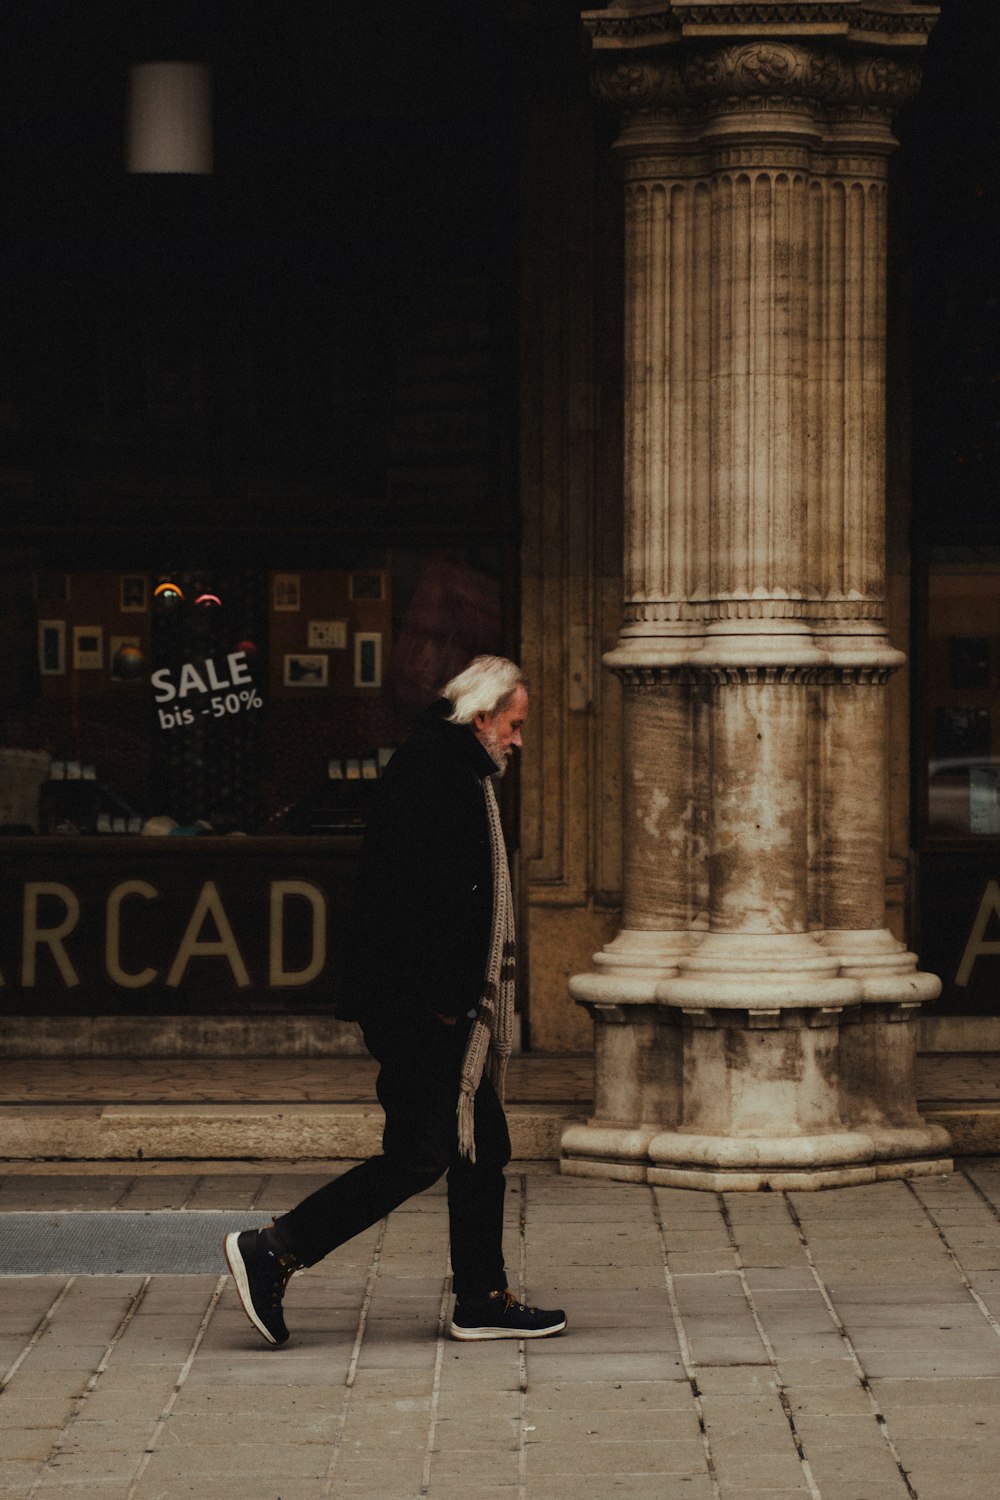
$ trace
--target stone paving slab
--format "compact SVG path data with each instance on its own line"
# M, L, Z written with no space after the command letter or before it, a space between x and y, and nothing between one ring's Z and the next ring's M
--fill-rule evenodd
M996 1500L1000 1452L1000 1321L990 1305L1000 1300L1000 1170L974 1161L952 1176L809 1194L723 1195L560 1178L549 1165L519 1163L510 1172L507 1249L512 1279L567 1306L570 1327L559 1339L463 1345L442 1336L442 1313L449 1305L445 1195L439 1186L290 1284L285 1302L293 1339L281 1350L264 1346L243 1315L227 1276L150 1266L143 1274L5 1275L0 1261L0 1500L231 1500L329 1500L449 1500L610 1500L621 1495L689 1500ZM0 1176L0 1229L5 1213L139 1215L247 1214L290 1204L320 1181L314 1171L201 1172L184 1163L175 1173L23 1173Z

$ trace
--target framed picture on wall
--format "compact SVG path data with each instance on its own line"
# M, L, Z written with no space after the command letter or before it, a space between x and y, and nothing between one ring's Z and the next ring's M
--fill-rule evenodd
M324 688L328 685L328 656L320 654L285 654L283 662L283 683L285 687Z
M121 613L144 612L148 611L149 605L148 580L144 574L122 574L120 580L120 609Z
M272 604L274 612L298 612L301 607L301 580L299 574L285 573L274 573L272 580Z
M95 625L91 626L80 625L73 627L73 667L77 670L99 670L103 667L104 659L103 641L104 637L103 627Z
M382 636L380 632L360 632L355 635L354 672L354 682L356 687L376 688L381 686L382 676Z
M329 649L344 650L347 645L348 622L345 618L333 620L309 620L308 625L307 645L311 649Z
M38 639L39 671L41 675L50 676L64 675L66 671L66 631L65 622L61 620L38 620Z

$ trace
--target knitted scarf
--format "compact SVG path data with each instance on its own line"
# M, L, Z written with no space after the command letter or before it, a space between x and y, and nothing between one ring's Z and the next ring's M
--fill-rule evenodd
M502 1101L507 1064L512 1048L515 977L515 954L513 904L505 845L492 778L482 780L489 828L492 867L493 895L491 942L484 984L463 1057L457 1110L459 1153L475 1163L474 1099L485 1068Z

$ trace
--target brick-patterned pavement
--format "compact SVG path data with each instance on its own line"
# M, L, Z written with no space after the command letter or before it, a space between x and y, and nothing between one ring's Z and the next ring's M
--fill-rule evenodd
M561 1178L546 1163L511 1169L507 1254L512 1278L538 1300L567 1306L570 1328L559 1338L528 1343L456 1344L443 1334L449 1305L445 1199L434 1189L291 1283L285 1300L292 1341L280 1350L265 1346L244 1318L220 1258L219 1273L0 1277L0 1497L94 1500L292 1500L493 1497L500 1500L604 1500L626 1495L681 1500L996 1500L1000 1451L1000 1163L977 1160L949 1176L814 1193L711 1194ZM281 1210L317 1183L316 1171L242 1172L159 1166L144 1173L23 1168L0 1177L0 1215L23 1213Z

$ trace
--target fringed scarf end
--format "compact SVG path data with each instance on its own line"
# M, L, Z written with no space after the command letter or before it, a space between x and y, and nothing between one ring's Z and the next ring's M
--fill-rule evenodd
M474 1094L463 1088L459 1095L457 1110L458 1132L459 1154L474 1164L476 1160L474 1126Z
M460 1155L475 1163L474 1120L474 1099L485 1068L502 1102L507 1057L511 1051L515 980L513 908L506 852L495 793L490 780L485 779L483 785L489 831L493 884L493 909L490 947L483 987L476 1017L470 1030L461 1066L458 1108L458 1142Z

